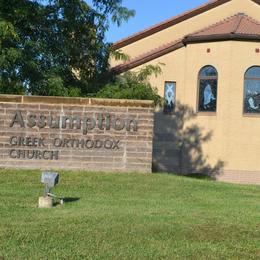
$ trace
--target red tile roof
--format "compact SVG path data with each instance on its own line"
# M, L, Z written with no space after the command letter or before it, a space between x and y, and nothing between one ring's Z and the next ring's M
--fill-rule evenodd
M163 45L159 47L141 55L123 64L117 66L111 69L119 73L123 72L141 65L152 60L171 52L182 47L186 45L186 44L199 42L216 41L235 40L260 41L260 23L252 18L244 14L240 13L226 19L212 25L201 30L188 35L182 39L172 42Z
M238 13L240 14L235 15L217 23L210 26L188 36L203 36L208 35L227 34L231 34L229 33L237 34L256 35L260 35L260 23L252 18L242 13Z
M226 19L219 22L187 36L183 40L184 44L195 42L211 41L224 40L259 40L260 36L260 22L259 22L243 13L239 13Z

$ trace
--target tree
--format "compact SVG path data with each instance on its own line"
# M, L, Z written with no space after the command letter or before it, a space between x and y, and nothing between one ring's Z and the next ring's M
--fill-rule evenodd
M153 100L157 106L162 104L162 99L157 93L157 89L150 84L149 81L150 76L152 75L156 76L162 72L160 65L163 64L159 64L155 66L149 65L135 72L131 71L126 72L121 75L118 75L113 78L110 83L106 84L97 94L96 97L107 98L127 99L148 100Z
M122 0L93 0L91 6L82 0L0 0L0 93L44 95L79 96L85 96L91 93L96 93L99 89L101 84L97 82L104 78L108 70L108 59L110 51L110 44L105 41L105 33L108 29L110 20L119 25L134 15L134 11L128 9L122 6Z

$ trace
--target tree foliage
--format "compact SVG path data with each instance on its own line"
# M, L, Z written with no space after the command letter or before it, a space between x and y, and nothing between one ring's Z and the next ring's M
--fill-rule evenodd
M128 99L147 100L153 100L157 104L162 104L162 99L158 94L156 88L149 83L149 79L152 75L156 76L162 72L160 65L152 66L154 65L149 65L135 72L131 71L126 72L121 75L117 75L111 82L107 84L97 93L97 97L106 98Z
M91 93L96 93L101 85L96 83L107 75L110 46L105 40L105 32L108 30L110 19L119 25L124 21L134 15L134 12L122 6L122 0L93 0L91 6L82 0L48 0L43 1L39 0L0 0L0 93L44 95L79 96L85 96Z

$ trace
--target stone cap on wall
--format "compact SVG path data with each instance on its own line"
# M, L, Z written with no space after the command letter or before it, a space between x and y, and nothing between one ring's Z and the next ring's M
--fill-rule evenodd
M88 106L112 106L131 107L154 108L154 102L147 100L139 100L117 99L113 99L91 98L70 97L38 96L34 96L14 95L10 95L0 94L0 103L10 103L33 104L53 104L57 105L58 104L73 105L73 106L77 105Z

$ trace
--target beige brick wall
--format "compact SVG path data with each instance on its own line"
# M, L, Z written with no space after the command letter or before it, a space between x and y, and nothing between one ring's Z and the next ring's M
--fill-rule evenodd
M248 171L230 170L225 170L227 171L223 171L220 175L216 176L216 179L219 181L232 183L241 184L260 184L260 172L258 171Z
M260 47L259 42L223 41L225 42L216 42L193 44L181 49L163 56L149 63L154 64L161 62L165 64L162 75L151 79L151 85L158 86L159 94L163 96L164 86L164 81L176 81L176 99L185 109L178 109L170 116L157 111L155 115L154 162L155 169L178 173L191 173L204 172L214 175L219 180L238 183L251 183L260 184L260 163L259 159L260 137L259 133L260 125L259 115L243 114L244 74L250 66L260 66L260 55L255 50ZM217 112L213 114L197 112L198 84L198 74L201 68L207 65L213 65L218 70L218 83ZM193 134L183 137L183 133L189 131ZM185 149L180 150L181 143L185 144ZM197 145L193 146L193 139L196 140ZM207 134L211 134L208 139L204 140ZM211 53L207 53L207 48L211 48ZM179 143L175 143L177 139L182 141ZM189 110L195 114L190 114Z
M217 179L230 182L249 183L260 184L260 163L259 159L260 137L259 133L260 125L259 115L249 115L243 113L244 75L248 68L252 66L260 66L260 54L254 51L260 47L259 42L224 41L207 43L191 44L181 49L163 56L146 64L164 63L163 73L156 78L151 78L151 84L158 87L159 94L163 97L164 81L176 81L176 100L182 106L170 116L159 112L155 112L154 169L178 173L191 173L204 172L214 175ZM213 114L197 112L198 84L198 74L201 68L207 65L213 65L218 70L218 81L217 112ZM193 133L188 136L182 133L189 132ZM207 48L211 48L211 53L207 53ZM206 134L210 134L209 138L205 140ZM193 146L194 139L198 145ZM183 150L182 143L185 146Z
M260 140L259 130L260 126L260 116L243 114L244 77L246 70L252 66L260 66L260 54L256 51L260 46L260 42L248 41L218 41L193 44L189 44L184 47L162 56L133 69L135 72L148 65L164 64L160 75L151 77L150 82L152 86L157 87L159 95L164 96L164 81L176 81L176 99L180 107L171 115L164 115L161 111L155 112L155 124L153 154L153 165L155 170L171 172L180 174L203 173L211 174L220 180L231 182L260 184L260 162L259 158ZM206 27L241 12L257 20L260 20L260 5L250 0L233 0L215 8L137 41L120 49L133 58L156 48L162 45L182 38L186 35ZM197 113L198 89L198 74L201 68L207 65L213 65L218 70L218 82L217 113Z
M152 147L154 114L153 103L149 101L140 101L93 99L45 97L35 97L0 95L0 167L15 168L64 169L96 171L123 172L140 172L147 173L151 172L152 156ZM50 119L53 129L49 126ZM77 120L81 120L78 126ZM75 124L70 126L71 121ZM113 125L116 118L116 125Z

